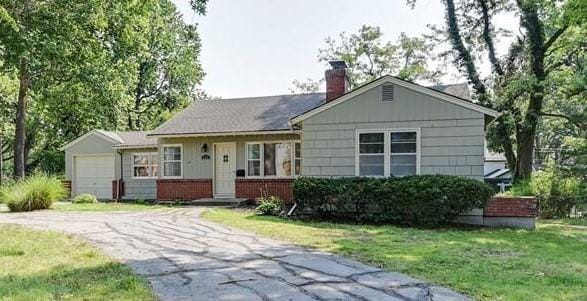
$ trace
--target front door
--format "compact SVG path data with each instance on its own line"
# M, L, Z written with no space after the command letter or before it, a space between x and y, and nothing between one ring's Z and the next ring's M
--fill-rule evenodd
M214 145L215 176L214 179L215 192L214 197L234 197L235 189L236 163L236 143L218 143Z

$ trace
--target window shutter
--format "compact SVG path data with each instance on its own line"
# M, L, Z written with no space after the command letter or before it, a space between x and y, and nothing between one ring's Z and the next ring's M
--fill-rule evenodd
M382 88L382 101L393 101L394 99L394 85L383 85Z

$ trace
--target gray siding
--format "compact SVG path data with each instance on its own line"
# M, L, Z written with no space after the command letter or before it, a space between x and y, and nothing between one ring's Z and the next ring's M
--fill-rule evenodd
M245 169L246 163L246 143L260 141L279 141L300 140L300 136L295 134L276 134L272 135L258 135L236 136L202 137L170 138L160 138L158 142L161 163L162 161L162 146L165 144L181 144L183 147L183 179L212 179L213 175L213 162L212 158L213 154L213 144L223 142L236 142L237 146L237 154L236 163L237 169ZM202 145L208 144L208 154L211 158L206 160L202 159Z
M355 162L356 132L360 129L388 129L421 128L421 174L439 174L460 175L482 180L484 160L484 114L396 85L394 89L395 97L393 101L381 102L381 86L365 92L345 102L330 108L303 121L302 148L302 174L309 176L338 177L355 175Z
M115 163L116 169L115 176L118 178L120 174L119 169L121 161L120 162L120 157L112 147L115 144L94 134L89 136L75 144L65 150L65 176L67 180L72 180L73 172L73 155L88 155L111 154L115 155Z
M156 179L133 179L133 153L140 153L157 152L157 148L148 148L146 149L134 149L122 151L122 166L123 178L125 189L124 199L128 199L135 200L140 199L147 200L156 198Z

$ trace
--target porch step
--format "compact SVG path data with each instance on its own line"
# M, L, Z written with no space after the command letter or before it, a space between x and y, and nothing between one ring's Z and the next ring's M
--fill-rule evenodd
M236 207L242 203L247 201L247 199L241 198L204 198L200 199L187 201L157 201L157 204L168 205L180 205L201 206L227 206Z

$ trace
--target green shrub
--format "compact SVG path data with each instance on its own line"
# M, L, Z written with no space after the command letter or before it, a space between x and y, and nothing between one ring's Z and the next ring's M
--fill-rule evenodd
M503 195L510 196L533 196L535 195L530 180L521 180L520 182L513 185L512 185L510 189L504 193L503 194Z
M50 208L53 202L64 199L67 193L60 180L55 177L42 174L37 174L21 180L17 181L12 184L3 186L0 190L0 200L6 204L10 210L14 212L38 210Z
M437 225L451 221L460 214L474 208L483 208L495 192L489 185L479 181L462 177L441 175L423 175L397 178L376 179L372 178L340 178L334 179L302 177L295 180L293 186L294 198L298 205L300 210L307 210L315 213L322 217L337 218L349 218L364 222L385 222L409 225Z
M539 213L542 218L560 218L567 217L570 213L573 207L583 207L587 201L587 186L578 178L564 175L553 164L549 164L546 169L542 171L534 172L529 180L523 180L516 184L504 194L514 196L535 196L539 202Z
M273 196L269 196L271 197L264 197L260 199L260 203L256 209L257 214L260 215L272 215L276 216L279 215L283 208L283 202L280 198Z
M96 203L98 202L97 197L91 194L81 194L77 196L72 200L72 203L76 203L80 204L85 203Z

